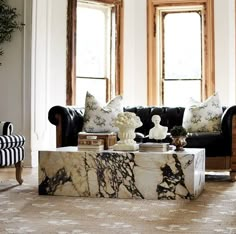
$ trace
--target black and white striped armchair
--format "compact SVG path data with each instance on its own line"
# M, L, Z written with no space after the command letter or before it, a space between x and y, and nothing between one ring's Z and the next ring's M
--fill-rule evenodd
M0 124L0 167L15 165L16 171L16 179L20 185L21 184L23 183L22 174L23 163L24 157L25 156L24 149L25 137L22 135L13 134L13 124L10 122L5 122L1 121Z

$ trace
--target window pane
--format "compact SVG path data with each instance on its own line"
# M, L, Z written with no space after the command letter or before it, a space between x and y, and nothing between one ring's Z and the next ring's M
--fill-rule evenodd
M167 106L183 106L187 105L190 97L194 98L194 100L199 101L201 101L201 98L199 90L201 90L201 84L200 80L188 81L190 80L182 81L171 81L166 80L164 83L164 91L165 89L164 96L164 105Z
M201 68L201 18L199 14L195 12L189 13L168 13L164 18L164 79L182 79L201 78L202 69Z
M77 60L76 64L77 76L88 77L107 77L106 71L107 67L107 33L107 8L102 7L97 7L93 6L93 8L79 4L77 8L77 53Z
M77 78L76 81L76 104L77 106L84 107L86 94L87 90L89 92L96 97L97 100L102 103L106 103L106 80L104 79L89 79Z

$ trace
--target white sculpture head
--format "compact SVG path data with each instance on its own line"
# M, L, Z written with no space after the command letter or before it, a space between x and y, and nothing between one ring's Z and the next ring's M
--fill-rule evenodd
M154 124L155 125L160 124L161 120L161 117L158 115L153 115L152 117L152 121Z
M149 139L153 139L160 140L165 139L167 134L168 128L168 127L160 125L161 119L162 118L158 115L153 115L152 117L152 121L154 124L154 126L151 130L150 128L149 135Z

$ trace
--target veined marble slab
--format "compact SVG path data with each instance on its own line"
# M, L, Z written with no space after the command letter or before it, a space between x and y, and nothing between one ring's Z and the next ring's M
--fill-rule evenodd
M105 151L97 153L90 151L85 152L77 150L77 147L67 147L49 151L39 151L39 195L46 195L82 196L97 197L122 198L159 199L193 199L197 198L204 188L205 182L205 149L186 149L180 152L171 151L165 152L131 152Z

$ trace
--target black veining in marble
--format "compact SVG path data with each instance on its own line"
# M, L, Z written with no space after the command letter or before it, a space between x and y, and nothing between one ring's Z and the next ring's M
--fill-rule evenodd
M120 153L102 152L97 154L95 159L98 184L98 192L97 197L103 197L118 198L121 187L122 186L130 193L131 197L140 198L144 199L143 195L140 192L135 185L135 179L134 175L133 170L135 164L134 159L134 153Z
M183 172L181 164L176 153L171 156L174 158L175 162L175 166L177 170L176 171L178 172L173 172L170 166L169 166L167 162L161 169L163 175L163 179L161 183L157 185L157 190L158 199L163 200L161 199L172 200L176 199L176 196L180 196L182 198L186 199L190 199L193 197L188 190L185 184L185 176ZM176 194L176 187L180 184L185 194Z
M58 186L67 183L65 182L70 182L72 181L70 176L67 176L67 174L65 168L62 168L58 170L54 176L50 178L46 173L45 169L44 168L40 169L42 170L45 176L45 178L39 185L39 190L38 188L39 195L53 195L55 192Z

